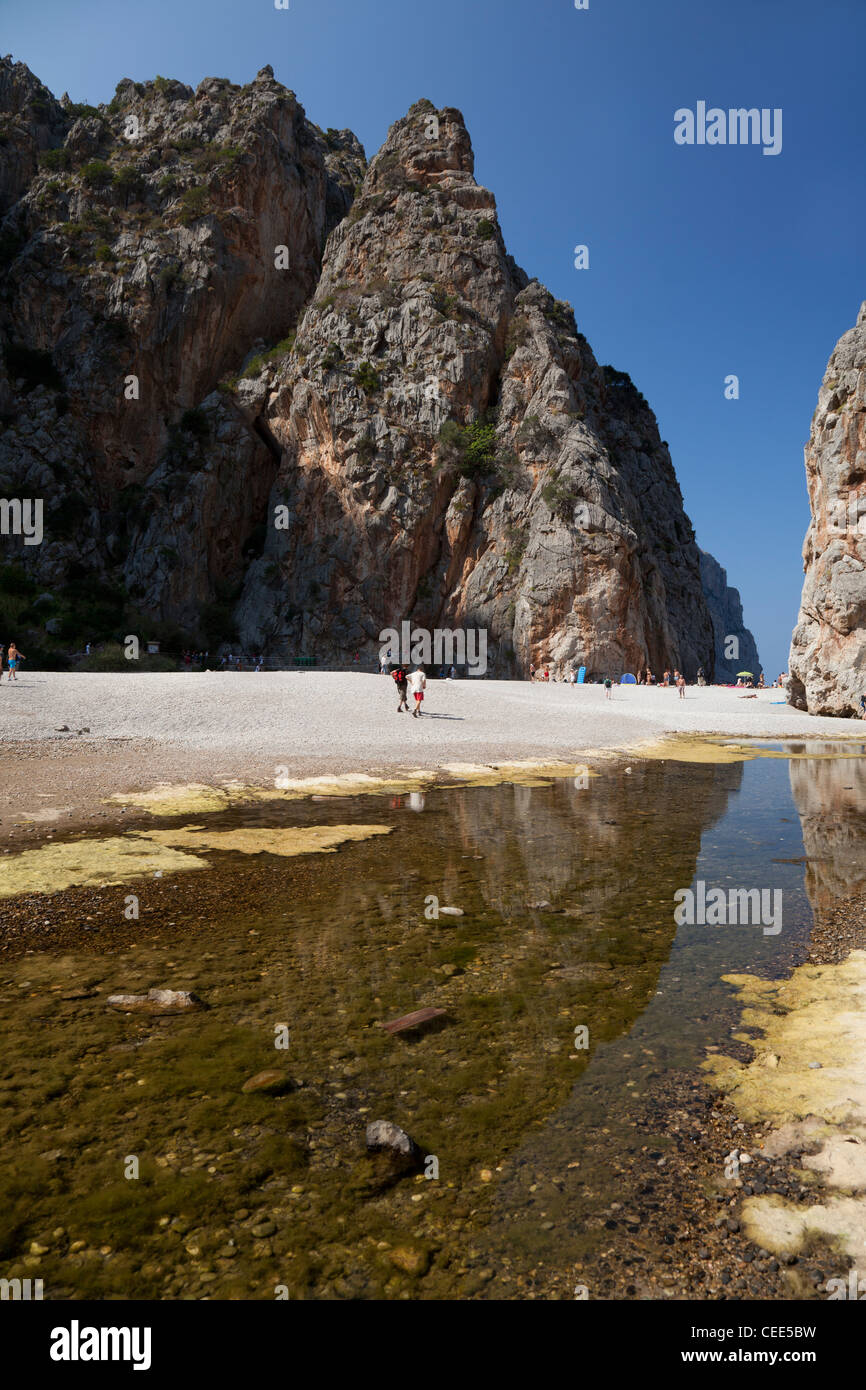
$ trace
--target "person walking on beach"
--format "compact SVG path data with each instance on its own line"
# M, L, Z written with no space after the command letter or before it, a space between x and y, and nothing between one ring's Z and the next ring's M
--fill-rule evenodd
M423 713L421 706L424 699L424 692L426 688L426 676L424 672L419 666L409 676L409 685L412 691L414 699L414 708L412 711L413 717L417 717Z
M605 691L605 698L609 700L612 698L612 679L607 675L604 679L603 683Z
M399 665L398 667L392 674L397 688L399 700L397 712L408 711L407 697L408 685L408 679L406 669Z
M20 660L26 659L23 654L19 652L14 642L10 642L7 655L9 671L9 681L17 680L17 670Z
M703 667L699 666L697 673L697 684L702 687L706 685L705 673Z
M680 699L685 699L685 692L686 682L684 676L678 672L676 682Z

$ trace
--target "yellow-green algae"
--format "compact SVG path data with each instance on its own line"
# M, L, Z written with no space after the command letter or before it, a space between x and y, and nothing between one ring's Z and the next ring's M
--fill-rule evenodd
M756 758L792 760L832 760L866 756L853 750L838 752L797 751L791 748L777 749L762 747L756 742L735 740L725 736L695 735L675 735L608 751L618 759L627 756L642 760L656 760L692 763L727 764L749 761ZM810 741L825 743L843 743L843 736L809 740L788 735L764 735L762 741L802 743ZM863 736L848 736L853 744L863 744Z
M31 893L50 894L70 887L121 884L150 874L206 869L211 864L189 850L220 850L252 854L267 853L284 857L333 852L342 844L390 833L391 827L375 825L344 825L214 831L193 827L51 844L0 858L0 899Z
M769 1154L821 1145L816 1152L804 1156L801 1163L824 1185L851 1193L844 1197L831 1196L807 1209L774 1196L751 1197L743 1204L743 1222L750 1237L774 1252L797 1251L811 1232L833 1239L850 1255L862 1250L866 1234L866 1075L862 1061L866 1048L866 951L853 951L839 964L801 966L786 980L764 980L746 974L722 977L738 989L743 1008L742 1025L762 1031L763 1039L754 1059L748 1065L715 1053L703 1063L715 1083L729 1095L743 1121L775 1125L763 1144Z
M794 748L762 748L759 742L772 742L776 744L844 744L846 738L854 744L863 744L863 735L849 734L834 734L832 738L805 737L788 734L757 734L754 741L731 738L723 734L672 734L667 737L650 739L642 744L633 744L628 748L609 749L609 754L617 758L634 758L657 762L692 763L744 763L756 758L780 758L788 762L798 762L803 759L814 760L833 760L843 758L862 758L866 755L852 748L845 752L822 753L808 750L801 752ZM603 751L594 751L594 757L603 756Z
M281 778L278 785L267 787L228 782L216 787L198 783L160 783L148 790L113 794L108 800L119 805L131 805L159 817L183 816L217 812L258 802L296 801L311 797L341 797L361 795L393 796L428 790L435 784L487 787L507 782L533 787L545 786L551 779L575 776L575 759L566 761L542 762L527 760L492 764L456 763L442 764L439 769L414 769L398 775L377 775L358 773L298 778ZM597 775L581 765L581 772Z
M193 826L169 830L143 831L142 836L164 846L195 850L231 851L246 854L266 853L286 857L317 853L334 853L342 843L361 841L373 836L391 834L392 826L362 825L323 826L276 828L245 828L222 831Z
M209 868L205 860L135 835L129 835L44 845L40 848L2 857L0 861L0 899L35 893L49 894L74 886L102 886L121 883L156 872L172 872Z

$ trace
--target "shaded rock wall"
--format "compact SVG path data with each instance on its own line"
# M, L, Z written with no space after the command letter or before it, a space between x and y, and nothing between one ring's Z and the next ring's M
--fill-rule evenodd
M858 715L860 696L866 693L866 301L853 328L843 335L833 352L822 383L805 456L811 518L803 549L805 577L798 620L791 644L789 697L792 703L815 714Z
M700 559L702 587L709 610L714 631L715 682L720 684L735 683L739 672L745 670L750 671L757 678L762 669L754 636L745 626L741 598L738 590L727 585L727 572L708 552L700 550ZM736 646L730 641L735 638Z

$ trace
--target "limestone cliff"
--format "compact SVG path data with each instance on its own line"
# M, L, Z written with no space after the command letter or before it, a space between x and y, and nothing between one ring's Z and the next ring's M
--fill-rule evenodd
M866 448L866 302L861 307L855 327L842 336L832 354L821 387L805 456L811 518L803 549L805 576L800 611L791 646L789 695L793 704L817 714L859 715L859 700L866 691Z
M492 193L475 183L470 140L459 112L421 102L392 127L350 213L330 238L316 295L301 321L293 352L267 374L265 419L283 455L270 504L289 510L288 529L270 528L263 555L250 567L239 612L244 638L283 653L306 651L332 658L355 649L375 650L380 631L408 617L421 627L476 627L487 631L492 672L510 674L542 660L612 672L677 663L689 674L712 663L712 630L700 586L697 550L668 453L649 407L624 374L598 365L570 310L519 269L505 250Z
M16 559L10 583L25 605L0 592L19 632L54 633L58 643L146 627L213 648L236 637L281 662L303 654L324 663L377 652L380 630L408 618L420 626L485 628L492 674L517 673L533 660L584 664L597 673L677 665L690 676L713 665L713 631L700 580L699 555L666 446L646 402L624 373L598 365L568 306L525 275L505 250L493 195L474 181L472 146L460 113L420 102L394 126L370 168L351 133L318 130L267 68L246 88L207 78L196 90L162 78L142 84L123 81L108 106L75 109L4 59L0 67L0 109L14 156L0 183L11 204L0 229L4 276L0 313L0 496L45 498L45 540L37 547L4 536L4 557Z
M319 132L267 67L246 88L207 78L195 89L159 77L151 83L120 82L113 102L95 109L49 104L40 86L5 59L0 65L0 108L16 161L0 188L26 185L0 227L2 363L0 367L0 495L44 498L46 539L37 548L3 542L55 598L54 628L69 639L100 635L104 624L160 619L193 636L201 629L203 609L228 597L241 581L277 466L274 445L245 419L234 396L216 392L221 377L260 350L287 339L316 284L326 235L347 210L366 164L361 147L349 132ZM33 103L50 107L51 126L34 124ZM227 618L221 609L205 639L215 643ZM26 152L50 139L33 159Z
M710 612L714 634L715 670L714 681L719 684L736 683L738 673L743 670L750 671L757 678L762 669L755 640L750 630L745 627L741 598L738 590L728 585L726 571L711 554L700 550L700 563L703 592Z

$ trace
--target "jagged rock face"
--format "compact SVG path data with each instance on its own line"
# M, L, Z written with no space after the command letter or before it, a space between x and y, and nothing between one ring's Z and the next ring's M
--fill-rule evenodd
M715 683L735 683L739 672L749 671L757 678L762 669L755 640L750 630L745 627L741 598L738 590L728 586L726 570L707 552L700 550L701 580L714 631ZM707 671L708 679L712 673Z
M815 714L859 715L859 700L866 691L866 438L866 302L861 307L856 325L839 340L825 373L805 455L807 482L812 516L803 547L805 578L798 621L791 641L789 697L792 703Z
M318 131L267 67L245 88L208 78L195 90L174 81L120 82L113 102L97 109L43 101L37 80L3 60L0 87L18 144L0 242L5 269L0 307L0 496L45 498L47 535L37 548L9 538L9 549L51 594L98 591L104 611L165 622L214 648L237 627L245 644L280 661L302 653L324 662L377 653L382 631L408 618L418 626L484 629L492 674L515 674L533 662L586 665L595 674L712 664L713 630L701 590L698 553L667 450L648 406L624 374L598 366L568 307L526 276L503 247L493 195L474 181L472 145L459 112L420 102L395 126L371 167L350 132ZM56 631L89 635L90 612L50 618ZM274 263L278 246L287 248L289 270Z
M243 573L245 548L258 524L277 467L275 451L231 394L212 394L224 373L239 371L251 351L287 338L317 282L324 239L348 208L366 165L361 148L349 132L323 134L308 123L297 101L265 68L247 88L208 78L196 90L161 78L145 85L122 81L113 102L89 114L52 104L52 120L63 119L61 133L6 218L2 228L7 262L0 313L5 361L0 376L0 406L6 423L0 450L0 488L5 496L43 496L49 517L44 545L20 553L48 585L60 585L70 563L119 578L139 611L196 629L201 604ZM4 61L0 66L0 97L21 104L22 77Z
M36 174L38 154L56 144L64 136L66 124L62 108L52 95L24 64L12 62L11 54L0 60L0 217L17 201Z
M330 237L318 291L300 324L293 353L268 378L267 426L284 452L270 508L288 507L289 526L270 529L263 556L250 567L238 615L247 643L329 660L378 649L380 631L408 618L419 626L485 628L493 673L511 674L535 661L584 664L597 673L676 665L689 674L712 665L713 633L700 585L698 554L668 453L650 410L625 375L598 366L568 307L526 277L507 254L497 225L493 195L474 181L472 148L460 112L421 102L392 128L348 217Z

